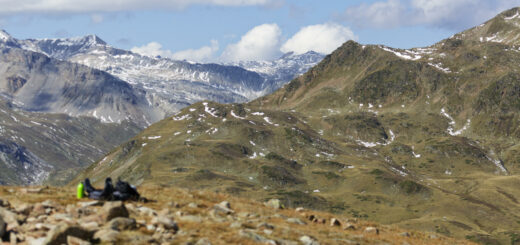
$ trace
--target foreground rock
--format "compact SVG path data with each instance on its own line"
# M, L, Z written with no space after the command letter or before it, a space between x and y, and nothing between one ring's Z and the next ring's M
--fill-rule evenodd
M192 192L180 189L142 188L143 195L157 197L155 201L150 203L128 202L88 202L84 200L79 201L67 195L70 191L61 189L51 188L44 193L28 193L23 195L7 194L0 186L0 194L5 194L11 203L17 203L16 208L9 204L5 205L0 211L0 234L3 241L13 244L72 244L77 245L100 244L253 244L307 244L311 245L324 244L384 244L389 242L399 244L471 244L470 242L454 240L439 235L405 231L390 227L382 226L310 210L294 210L284 208L280 201L274 201L269 205L209 192ZM170 195L160 195L166 191Z

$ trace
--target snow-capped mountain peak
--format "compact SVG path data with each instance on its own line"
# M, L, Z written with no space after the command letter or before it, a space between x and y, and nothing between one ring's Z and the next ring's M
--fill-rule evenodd
M0 40L5 41L11 39L13 38L5 31L6 30L0 29Z
M87 36L67 38L47 39L30 39L21 41L23 48L33 51L46 54L48 56L64 60L68 59L68 58L78 54L83 54L98 48L104 49L104 48L108 47L107 43L97 36L92 34Z
M14 38L6 31L2 29L0 29L0 45L4 45L14 47L19 47L19 45L18 41Z

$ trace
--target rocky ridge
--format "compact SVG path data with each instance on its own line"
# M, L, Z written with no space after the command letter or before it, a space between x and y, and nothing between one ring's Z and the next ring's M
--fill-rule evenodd
M301 55L288 54L274 61L252 62L244 62L228 64L203 64L185 61L181 61L160 57L150 57L112 47L95 35L89 35L84 37L56 39L39 39L15 40L20 48L44 54L50 57L83 65L104 71L129 83L136 88L146 91L146 97L150 105L161 110L164 115L170 115L190 104L204 100L210 100L222 103L244 102L272 92L298 75L302 74L322 59L324 55L313 52Z
M279 200L273 199L263 204L216 193L169 188L145 187L139 189L148 197L155 196L159 199L147 203L137 202L105 202L82 200L75 200L68 193L73 193L73 189L61 189L45 187L17 188L13 187L1 187L0 192L2 197L0 205L0 235L2 240L15 244L171 244L306 244L424 244L473 244L467 241L456 240L433 234L401 230L396 228L325 213L302 209L284 209ZM168 196L159 194L168 192Z

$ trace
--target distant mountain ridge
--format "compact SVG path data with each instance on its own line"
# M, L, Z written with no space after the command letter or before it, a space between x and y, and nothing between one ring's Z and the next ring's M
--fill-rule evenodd
M138 128L143 128L197 101L212 100L227 103L248 101L276 89L303 71L299 65L307 67L315 60L304 60L300 63L288 62L288 70L281 70L281 65L276 68L285 73L278 78L272 73L266 75L235 66L212 64L193 64L188 62L148 57L112 47L95 35L75 38L57 39L35 39L19 40L0 29L0 103L6 104L0 116L0 184L37 184L47 181L54 183L63 183L82 167L96 160L107 151L136 134ZM48 120L52 127L47 127L40 120ZM46 150L42 150L42 145L48 145Z
M274 91L298 75L302 74L311 67L323 59L324 55L312 52L301 55L288 54L277 60L268 62L242 62L230 64L201 64L155 57L144 56L128 51L112 47L95 35L89 35L84 37L55 39L38 39L16 40L17 45L24 49L42 53L50 57L85 65L89 67L105 71L129 83L136 88L146 91L146 97L150 105L160 110L163 115L171 115L187 105L203 100L210 100L222 103L245 102Z

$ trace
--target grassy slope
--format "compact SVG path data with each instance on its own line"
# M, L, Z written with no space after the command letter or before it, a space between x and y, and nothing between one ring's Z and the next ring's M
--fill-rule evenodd
M520 229L518 177L520 117L518 69L520 57L513 32L519 33L515 19L505 20L512 12L507 12L481 26L456 35L426 49L413 49L422 56L416 60L402 59L378 46L364 46L349 41L307 73L273 94L244 105L197 104L185 109L173 119L168 118L148 128L131 141L114 150L106 159L93 165L75 181L88 176L99 182L106 176L120 176L136 183L153 183L222 191L261 200L276 196L293 206L302 205L313 208L343 213L384 223L416 228L462 238L466 237L483 242L505 244L515 240ZM496 33L502 42L481 42L479 37L488 37ZM450 135L446 129L461 130L466 123L468 128L456 136ZM454 125L441 113L442 109L454 118ZM402 54L410 54L403 50L393 50ZM214 116L205 109L215 110ZM505 173L495 162L505 167Z

